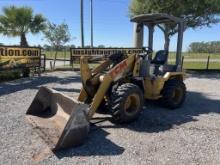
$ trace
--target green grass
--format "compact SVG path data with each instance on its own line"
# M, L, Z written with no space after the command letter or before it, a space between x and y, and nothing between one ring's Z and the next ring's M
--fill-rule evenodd
M185 61L183 65L183 68L186 69L201 69L199 70L203 69L206 69L207 65L207 62L206 61L202 62L193 62ZM209 69L220 69L220 62L210 62L209 65ZM172 65L176 63L173 61L170 61L167 63Z
M220 59L220 53L218 54L201 53L193 53L183 52L183 56L185 56L185 58L192 59L207 59L207 58L210 54L210 58L215 59ZM70 51L59 51L57 57L60 58L65 58L66 56L66 59L70 59ZM47 58L54 58L55 54L55 51L43 51L42 54L45 54ZM169 57L169 59L175 59L175 52L170 52Z
M183 52L182 55L187 59L207 59L207 58L209 55L211 59L220 59L220 53L218 54L201 53L193 53ZM175 53L173 52L172 51L169 55L169 59L175 59Z
M206 63L200 62L185 62L183 66L184 69L201 69L199 70L203 69L206 69Z
M216 59L220 59L220 54L216 54L202 53L184 53L182 54L186 57L184 58L191 58L195 59L199 58L203 59L204 57L206 60L209 55L210 57L211 58Z
M210 59L220 59L220 54L216 54L200 53L191 53L183 52L183 56L185 56L185 59L205 59L205 61L210 54ZM185 61L184 64L184 68L187 69L206 69L206 62L191 62ZM57 57L59 58L63 58L70 59L70 53L69 51L63 52L59 51ZM209 69L220 69L220 62L210 62ZM42 52L47 55L45 56L48 58L54 58L54 56L55 52L53 51L44 51L46 52ZM169 59L175 59L175 52L171 52L169 56ZM72 66L70 65L65 65L57 68L72 68ZM74 64L74 68L79 68L79 64ZM92 65L93 68L96 64ZM175 62L169 62L171 64Z
M220 62L210 62L209 67L209 69L220 69Z
M206 63L202 62L185 62L183 66L184 69L200 69L200 70L202 69L206 69L207 65ZM220 69L220 62L210 62L209 67L209 69Z
M0 71L0 82L11 80L17 79L21 77L21 70L13 70L11 71L9 70L5 71Z
M206 69L206 64L207 66L206 62L185 62L183 66L184 69L195 69L202 70ZM220 71L220 62L210 62L209 67L209 69L219 69ZM60 66L56 68L72 69L72 65L66 65L64 66ZM80 68L79 64L73 64L73 68L78 69ZM93 68L97 66L99 64L89 64L90 68ZM168 63L170 64L174 64L173 61L172 63Z
M70 51L65 51L67 52L63 51L59 51L57 55L57 58L63 58L70 59ZM54 58L55 54L55 51L44 51L41 53L46 55L46 58Z

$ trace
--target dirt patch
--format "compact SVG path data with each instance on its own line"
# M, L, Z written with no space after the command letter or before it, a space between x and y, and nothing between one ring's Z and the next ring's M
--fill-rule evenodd
M53 153L50 149L49 147L44 147L46 148L43 148L36 153L34 153L32 157L32 161L33 163L37 163L47 158L48 158L48 157L53 155Z

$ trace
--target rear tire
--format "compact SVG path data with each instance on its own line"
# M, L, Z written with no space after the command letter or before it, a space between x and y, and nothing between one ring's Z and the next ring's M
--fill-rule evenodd
M133 121L138 118L139 115L141 110L143 107L143 96L142 92L138 86L131 83L127 83L118 87L117 90L112 93L112 101L111 99L112 105L111 109L112 111L112 115L115 122L120 123L128 123Z
M162 98L160 99L160 103L161 103L163 107L170 109L174 109L178 108L184 103L186 95L186 88L184 82L176 79L171 79L166 82L163 89L161 93L162 94Z

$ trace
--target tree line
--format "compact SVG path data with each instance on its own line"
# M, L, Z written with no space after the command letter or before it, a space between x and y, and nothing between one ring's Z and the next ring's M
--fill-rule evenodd
M7 7L2 8L2 12L0 16L0 34L7 36L14 37L20 37L20 46L26 47L29 46L26 36L29 33L36 34L43 31L44 38L51 47L56 50L63 49L61 48L72 40L68 25L66 23L56 24L50 22L41 14L34 14L32 8L28 7L17 7L12 5ZM132 0L129 7L129 13L131 17L141 14L154 13L165 13L182 18L185 23L185 30L191 28L195 29L199 27L206 26L210 27L213 24L220 22L220 19L217 17L220 13L220 0L202 0L198 1L192 0L185 0L181 1L177 0L168 0L164 1L160 0ZM169 49L169 45L170 39L177 31L177 26L174 24L162 24L157 26L163 31L165 40L164 49ZM212 47L213 44L204 44L209 46L207 47ZM98 47L104 47L102 44Z
M219 15L220 11L220 1L218 0L132 0L129 8L129 12L131 17L134 16L141 14L158 13L167 13L167 14L182 18L185 24L185 26L184 30L186 30L190 28L195 29L199 27L208 26L209 28L212 24L216 24L220 21L218 17L217 16ZM165 41L164 48L164 49L169 50L170 38L173 36L177 33L178 29L176 24L162 24L157 26L163 32Z
M212 41L210 42L194 42L189 45L189 52L198 53L220 53L220 41Z
M58 51L69 50L71 48L81 48L81 46L77 46L73 44L69 45L62 45L58 48L57 49ZM53 46L46 44L42 45L44 46L37 46L40 47L47 51L55 51L56 50ZM109 47L104 45L99 45L97 46L93 46L93 48L111 48L113 47ZM84 48L91 48L91 46L89 45L85 45Z

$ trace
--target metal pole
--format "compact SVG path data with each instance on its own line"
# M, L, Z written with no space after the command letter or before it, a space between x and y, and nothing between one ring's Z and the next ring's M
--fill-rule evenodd
M64 67L66 63L66 47L64 50Z
M206 69L207 71L209 69L210 57L210 55L209 55L207 60Z
M91 18L90 16L91 21L90 19L91 23L91 48L93 48L93 0L89 1L91 2L90 4L91 10L90 8L91 15L90 13Z
M154 25L150 25L149 23L148 28L148 47L152 49L153 51L153 41L154 29Z
M180 65L182 53L182 46L183 40L184 24L185 23L181 22L178 24L178 39L177 44L176 59L176 64L177 68L179 64Z
M84 21L83 12L83 0L81 0L81 47L84 48L84 30L83 19Z
M143 46L143 41L144 29L143 31L144 27L143 29L143 24L134 23L134 40L133 38L134 42L134 48L142 48Z
M181 72L183 70L184 60L185 56L182 56L181 67Z

